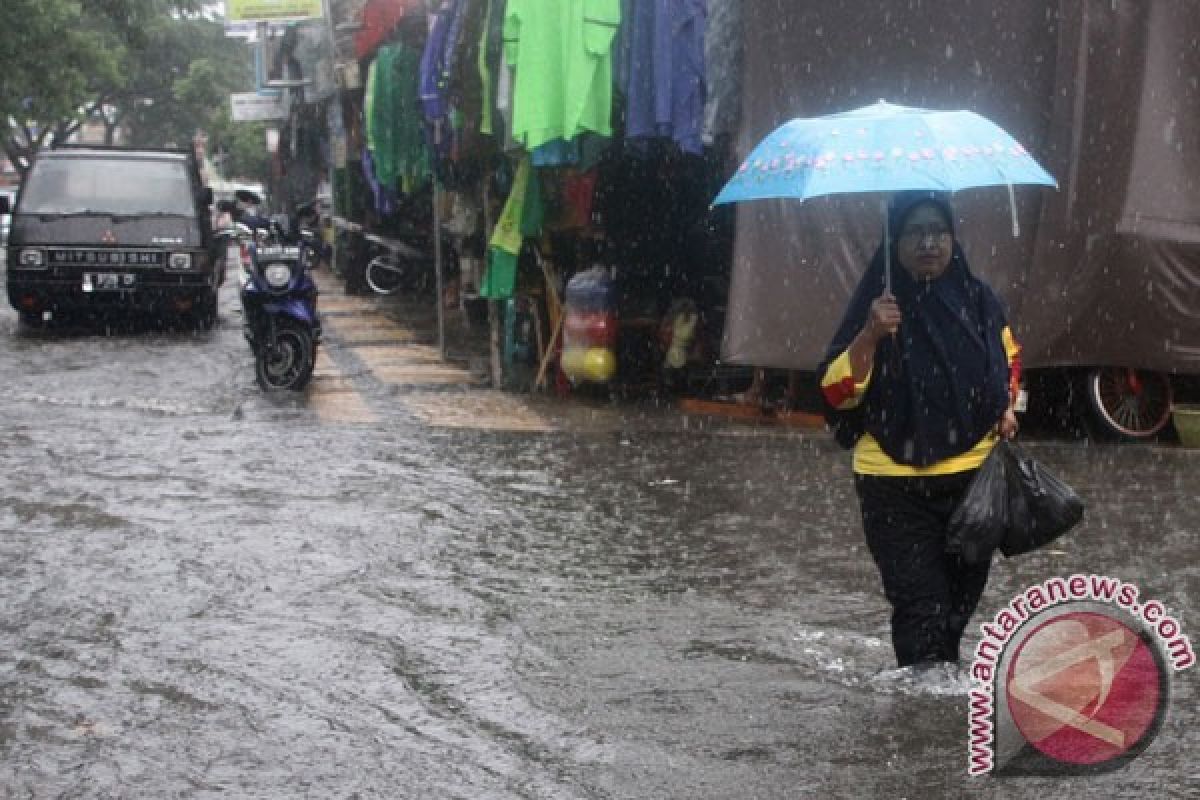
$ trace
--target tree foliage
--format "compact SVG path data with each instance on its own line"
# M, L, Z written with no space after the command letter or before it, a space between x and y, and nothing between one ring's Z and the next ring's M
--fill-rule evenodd
M247 136L233 127L229 119L229 93L249 90L253 84L252 60L244 43L225 38L222 25L197 13L202 5L198 0L0 0L0 66L0 119L9 121L2 146L21 171L41 148L65 141L89 118L104 122L111 141L117 129L129 131L131 145L188 147L196 130L208 130L211 143L228 151L234 144L241 153ZM246 169L261 170L247 149L243 159Z
M116 104L121 108L135 145L151 146L188 143L198 129L210 130L228 111L230 93L250 90L253 86L253 66L249 50L244 42L226 38L222 24L206 19L179 19L166 17L157 21L145 33L146 45L139 53Z
M92 94L92 87L119 80L124 47L117 32L120 28L106 19L93 19L94 11L78 0L7 0L0 4L0 28L6 32L0 41L0 113L33 126L44 120L58 120L74 116Z

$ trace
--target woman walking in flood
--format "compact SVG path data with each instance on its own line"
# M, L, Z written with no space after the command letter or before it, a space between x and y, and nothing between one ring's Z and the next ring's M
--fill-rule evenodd
M1011 438L1018 429L1013 409L1020 372L1019 350L994 291L970 271L965 255L956 239L953 212L944 193L913 191L897 193L888 208L888 243L879 247L857 288L819 370L827 411L840 443L853 449L853 469L866 539L892 608L891 631L899 666L958 661L961 637L986 585L989 563L969 564L945 552L947 523L980 466L1000 436ZM885 290L885 246L891 246L891 292Z

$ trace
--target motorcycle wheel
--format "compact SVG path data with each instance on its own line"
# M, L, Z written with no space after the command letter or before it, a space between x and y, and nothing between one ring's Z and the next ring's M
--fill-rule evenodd
M282 390L301 390L307 384L313 372L315 356L311 334L301 325L290 320L280 320L277 325L274 348L268 347L265 342L256 349L256 379L263 391Z
M368 263L365 272L365 280L372 290L381 295L392 295L401 289L409 279L410 266L398 259L386 256L377 256Z
M1106 440L1148 440L1159 434L1170 423L1173 400L1172 384L1168 375L1154 371L1117 367L1102 367L1090 371L1084 378L1090 420L1089 431L1095 438Z

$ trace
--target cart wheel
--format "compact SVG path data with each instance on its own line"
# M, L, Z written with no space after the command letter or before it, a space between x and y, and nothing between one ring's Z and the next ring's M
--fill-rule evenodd
M1088 429L1094 437L1104 439L1147 440L1159 434L1170 423L1173 395L1170 377L1164 373L1122 367L1099 367L1086 374L1084 391L1089 412Z

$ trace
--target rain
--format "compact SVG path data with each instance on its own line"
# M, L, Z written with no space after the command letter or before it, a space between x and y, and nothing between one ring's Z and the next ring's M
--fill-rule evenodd
M9 124L0 156L5 294L0 311L0 797L621 799L676 798L1194 796L1200 780L1195 648L1200 621L1200 448L1188 423L1200 415L1199 36L1186 0L1062 4L919 1L837 8L772 0L662 0L643 16L633 3L566 0L4 0L0 108ZM991 572L953 659L903 666L888 568L868 530L863 477L900 481L944 457L985 456L1014 406L1019 448L1082 500L1082 520L1025 553L989 546ZM613 21L587 30L590 65L604 80L571 84L604 97L554 144L559 119L523 118L520 54L557 26L584 25L584 5ZM939 274L919 277L903 239L923 258L939 243L995 294L1001 326L983 300L937 349L982 347L979 365L924 360L911 305L957 302ZM901 323L871 342L872 373L835 380L830 347L886 236ZM1072 580L1117 580L1138 606L1091 596L1017 627L992 683L978 676L1001 616L1033 588ZM56 159L110 160L129 150L176 165L183 207L137 205L171 180L87 188L83 177L42 188ZM901 188L844 189L885 169L965 176L978 163L1002 174L953 186L947 227L896 209ZM839 113L971 110L1000 133L938 142L941 121L891 142ZM1120 623L1137 629L1123 648L1057 669L1030 704L1021 681ZM1099 769L1055 759L1055 736L1076 735L1090 754L1111 730L1131 737L1125 755ZM994 690L997 769L975 774L978 692ZM727 67L673 85L675 104L646 102L638 76L699 66ZM834 142L755 151L792 120L820 121ZM290 277L268 291L315 304L315 314L267 299L261 328L249 293L271 265ZM840 444L837 386L849 384L866 411L854 442ZM1091 616L1082 640L1048 642L1041 629ZM439 55L442 81L419 86L403 69ZM897 373L916 400L879 409L877 400ZM827 192L792 190L802 178L846 180ZM290 353L273 341L287 325L305 332ZM502 76L517 103L496 100ZM875 455L900 472L871 472Z

